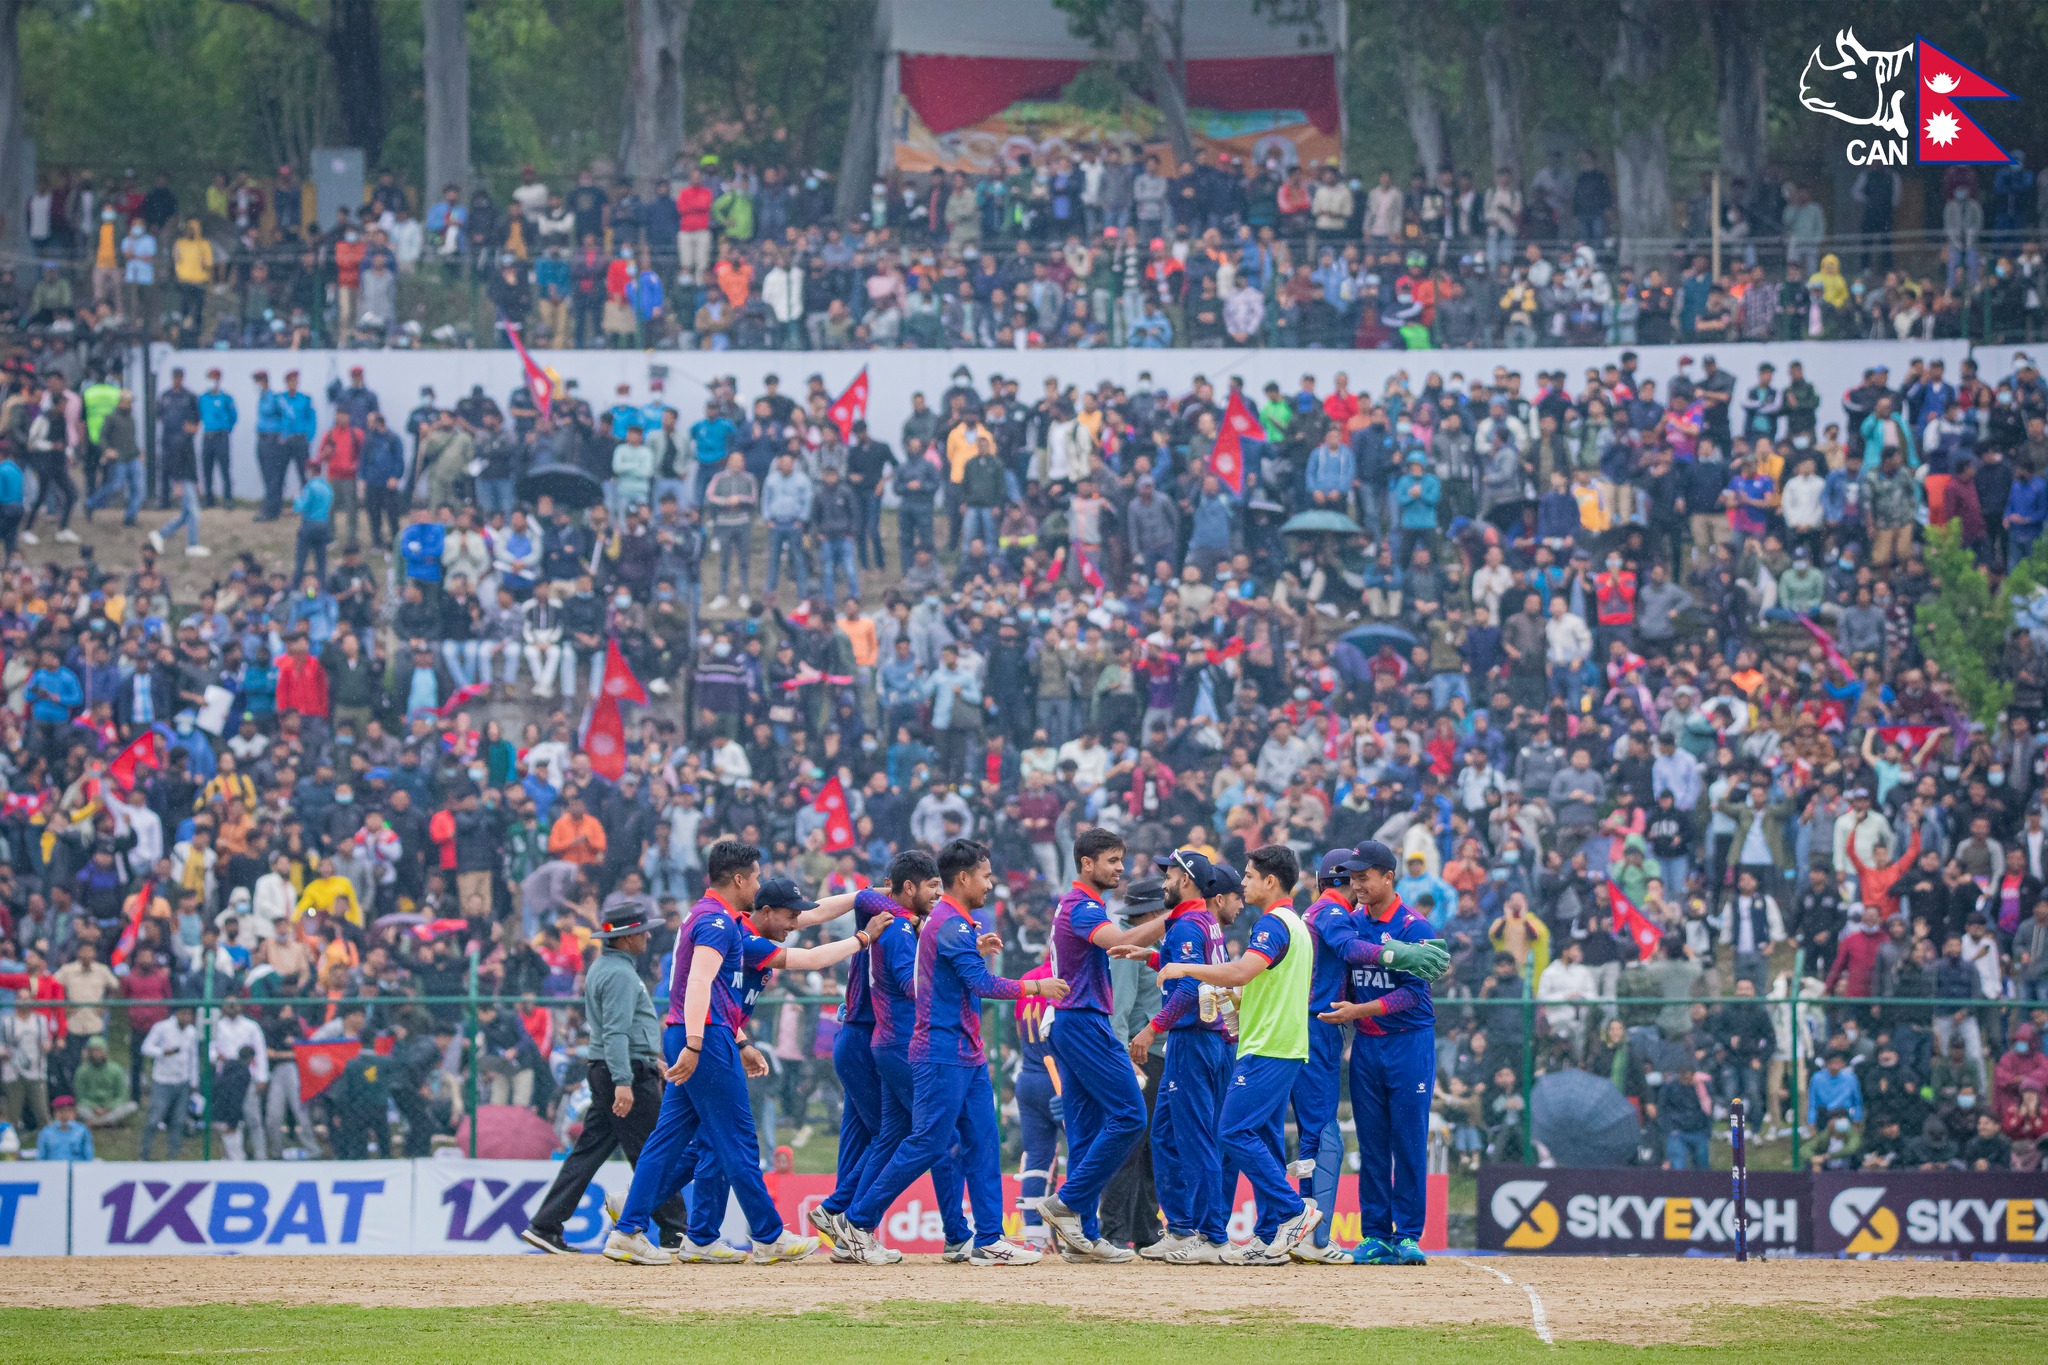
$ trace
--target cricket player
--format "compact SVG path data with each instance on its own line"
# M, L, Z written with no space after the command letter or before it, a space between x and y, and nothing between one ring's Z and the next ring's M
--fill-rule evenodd
M838 918L868 892L846 893L821 902L808 901L793 879L772 877L760 883L752 911L739 917L745 936L743 947L744 974L741 1002L744 1019L750 1024L756 1003L777 970L820 971L871 947L875 935L894 917L892 912L879 912L851 938L811 948L786 948L783 941L794 931ZM745 1258L743 1253L724 1244L720 1234L731 1190L706 1136L700 1131L692 1163L695 1179L690 1198L691 1217L686 1238L674 1255L678 1262L733 1263ZM766 1062L754 1048L742 1047L742 1057L749 1078L766 1074Z
M918 989L909 1055L915 1078L912 1130L874 1181L865 1186L842 1221L861 1264L890 1264L874 1234L891 1203L943 1155L957 1134L974 1216L973 1244L967 1263L979 1266L1026 1265L1043 1259L1040 1252L1002 1238L1001 1147L993 1088L979 1025L983 999L1042 998L1057 1002L1067 994L1066 984L1056 977L1027 982L992 976L982 955L976 914L996 885L985 845L962 839L947 843L936 860L945 891L919 931L916 965Z
M832 1240L834 1260L848 1257L838 1220L853 1202L883 1126L884 1089L873 1047L877 1016L872 984L875 956L884 941L893 938L906 946L906 957L914 953L915 927L941 892L935 862L926 852L914 849L895 855L883 879L888 893L871 890L854 893L854 910L861 916L886 916L886 923L875 936L875 947L862 947L850 960L846 996L840 1011L840 1029L834 1040L834 1069L841 1083L844 1102L834 1191L808 1213L812 1226ZM908 1091L903 1092L900 1102L905 1114L902 1130L907 1131ZM898 1133L885 1151L891 1151L902 1134Z
M1167 923L1163 915L1121 929L1111 921L1103 898L1123 881L1125 847L1119 835L1093 827L1080 832L1073 843L1077 880L1056 908L1051 935L1055 977L1068 983L1068 994L1054 1016L1048 1036L1062 1079L1063 1116L1069 1156L1067 1176L1058 1193L1043 1200L1039 1212L1061 1246L1063 1260L1123 1264L1135 1254L1100 1237L1100 1196L1143 1132L1147 1118L1141 1085L1128 1053L1109 1022L1112 995L1107 952L1115 947L1149 947L1160 941Z
M1426 1213L1427 1137L1436 1070L1433 1003L1429 979L1408 969L1410 945L1422 945L1436 936L1430 923L1404 905L1394 891L1397 863L1394 851L1378 841L1366 841L1356 851L1361 868L1354 878L1358 907L1352 917L1359 939L1381 947L1382 962L1351 968L1345 1002L1336 1003L1319 1016L1329 1024L1354 1024L1349 1081L1360 1156L1359 1183L1362 1240L1353 1257L1361 1264L1425 1265L1419 1242Z
M867 957L865 994L873 1020L869 1043L877 1083L877 1127L846 1204L837 1210L813 1209L810 1222L832 1239L834 1261L855 1261L855 1237L843 1220L862 1190L881 1174L911 1130L915 1087L909 1052L914 1021L918 930L943 892L935 860L922 850L907 850L892 861L887 877L898 907L882 929ZM964 1261L971 1250L972 1233L961 1206L962 1179L950 1148L933 1163L933 1188L943 1221L948 1258ZM878 1248L884 1259L901 1259L893 1249Z
M1202 1010L1203 983L1185 976L1162 984L1162 1007L1132 1038L1129 1049L1134 1063L1147 1056L1157 1035L1167 1035L1165 1063L1153 1112L1151 1131L1155 1190L1166 1224L1166 1237L1138 1252L1141 1256L1174 1264L1217 1264L1228 1245L1227 1227L1231 1203L1215 1138L1234 1060L1235 1008ZM1242 885L1235 870L1190 850L1155 858L1164 873L1166 899L1173 905L1154 966L1174 963L1220 965L1228 962L1223 931L1235 920L1243 904ZM1141 948L1117 948L1111 956L1127 957L1145 953Z
M1022 1149L1019 1202L1022 1213L1024 1244L1040 1250L1049 1249L1052 1238L1038 1210L1052 1176L1060 1139L1063 1108L1057 1065L1051 1056L1048 1032L1052 1010L1046 1001L1036 997L1021 998L1014 1007L1020 1063L1015 1085ZM1026 973L1022 979L1027 982L1050 978L1053 968L1049 958Z
M1303 917L1315 939L1311 997L1308 1058L1295 1084L1292 1098L1299 1138L1299 1156L1290 1169L1304 1194L1316 1194L1318 1204L1333 1203L1343 1157L1341 1132L1336 1123L1345 1042L1344 1029L1323 1021L1320 1015L1344 997L1348 972L1381 964L1381 946L1358 935L1352 918L1356 903L1354 879L1363 866L1355 849L1340 849L1325 853L1318 866L1318 896ZM1349 1259L1349 1252L1329 1246L1328 1225L1318 1228L1315 1240L1302 1246L1297 1259L1335 1263ZM1414 951L1414 970L1430 972L1431 980L1448 968L1449 955L1438 947Z
M662 1049L671 1060L656 1129L646 1143L623 1210L602 1251L608 1258L631 1264L668 1265L675 1258L645 1237L653 1208L682 1186L701 1134L711 1163L737 1191L749 1223L753 1259L760 1263L800 1259L818 1248L817 1239L795 1236L785 1228L763 1181L740 1038L745 1021L745 931L741 917L752 910L761 883L759 849L733 840L719 840L707 851L707 890L682 925L675 951Z
M1254 1237L1246 1244L1219 1250L1218 1260L1229 1265L1285 1265L1322 1217L1315 1199L1302 1197L1289 1182L1284 1155L1284 1118L1294 1086L1309 1055L1309 1003L1314 953L1313 936L1288 899L1301 870L1292 849L1277 843L1250 852L1243 882L1244 900L1259 912L1241 958L1221 964L1170 962L1160 970L1161 985L1184 977L1241 993L1238 1047L1220 1117L1220 1141L1231 1162L1248 1177L1257 1197Z

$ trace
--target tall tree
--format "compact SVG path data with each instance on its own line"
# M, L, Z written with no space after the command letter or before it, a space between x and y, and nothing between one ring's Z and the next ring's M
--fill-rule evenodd
M1665 67L1663 45L1669 13L1667 0L1618 0L1615 49L1606 74L1614 141L1615 178L1614 191L1622 260L1645 267L1661 258L1661 240L1670 238L1672 227L1666 111L1669 92L1664 88Z
M685 82L684 65L689 24L694 0L624 0L629 58L626 89L626 115L622 132L620 162L627 176L639 182L669 176L683 148L685 129Z
M1055 6L1068 14L1070 31L1113 57L1126 49L1136 55L1133 63L1119 63L1118 72L1128 87L1157 106L1179 162L1192 162L1195 152L1188 116L1184 43L1185 0L1054 0Z
M469 51L465 0L422 0L424 33L423 54L423 87L425 118L425 165L427 197L437 197L447 185L455 185L467 198L471 165Z
M325 19L318 24L285 0L222 0L265 15L285 27L318 40L333 71L341 137L347 145L361 147L371 168L380 164L388 128L383 71L383 32L378 0L326 0Z
M1486 25L1481 34L1481 73L1488 110L1491 169L1511 171L1516 184L1521 183L1521 156L1522 134L1521 92L1508 20L1504 17Z
M882 103L888 44L888 8L874 0L864 0L871 22L859 32L867 34L853 57L848 120L834 192L834 215L843 222L855 220L867 203L871 179L880 173L880 161L885 149L881 144Z
M1718 101L1719 167L1732 178L1741 178L1753 187L1762 174L1767 156L1767 125L1766 34L1759 0L1707 0L1706 11L1708 34L1714 58Z
M24 203L33 187L22 183L24 170L22 151L26 133L23 108L20 51L20 16L26 0L0 0L0 207L0 241L22 230L18 207Z

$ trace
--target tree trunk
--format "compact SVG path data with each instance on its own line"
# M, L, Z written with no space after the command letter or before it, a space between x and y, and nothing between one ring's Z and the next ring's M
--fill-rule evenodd
M683 149L685 126L685 89L684 66L688 27L694 0L625 0L629 61L626 88L627 109L622 136L621 163L625 176L639 183L670 176Z
M23 213L32 187L23 183L24 159L22 155L24 132L20 58L19 17L26 0L0 0L0 242L13 239L25 232Z
M1481 67L1489 118L1491 164L1494 171L1508 170L1517 186L1521 183L1520 160L1522 125L1518 83L1514 72L1510 37L1504 24L1495 23L1482 32Z
M363 149L367 167L374 171L380 166L387 129L384 86L382 76L382 39L378 0L332 0L325 42L335 71L342 128L346 144Z
M1448 163L1446 136L1435 92L1430 85L1419 61L1410 56L1402 61L1402 78L1407 118L1419 165L1430 183L1434 184L1437 175Z
M834 217L841 222L853 222L867 208L871 182L883 173L881 161L889 149L882 145L881 125L887 54L887 16L883 6L868 0L873 17L865 30L869 36L856 53L851 83L848 121L834 194Z
M1616 48L1607 73L1615 141L1615 196L1622 262L1645 268L1666 263L1672 228L1667 132L1655 85L1664 71L1660 35L1665 17L1663 0L1620 0Z
M447 186L455 186L467 201L470 175L470 92L465 0L423 0L425 139L425 199L435 200Z
M1184 166L1193 163L1195 151L1189 124L1185 90L1185 61L1181 53L1180 5L1176 5L1171 16L1160 13L1152 3L1147 3L1137 36L1141 67L1150 86L1152 98L1163 118L1178 161Z
M1766 42L1756 0L1709 0L1708 27L1714 55L1718 96L1719 166L1730 177L1744 179L1752 188L1760 179L1766 159L1767 122Z

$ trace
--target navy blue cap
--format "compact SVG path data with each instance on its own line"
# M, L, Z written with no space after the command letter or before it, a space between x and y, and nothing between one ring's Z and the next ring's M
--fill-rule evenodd
M1353 851L1356 871L1379 870L1394 872L1398 870L1399 864L1396 854L1385 844L1376 840L1366 840Z
M1235 872L1226 865L1212 863L1206 855L1192 850L1180 850L1167 854L1155 856L1154 865L1162 870L1178 866L1193 882L1197 894L1206 899L1241 890L1242 884Z
M1205 898L1212 899L1229 894L1241 894L1243 886L1239 873L1229 864L1218 864L1213 867L1211 884L1204 890Z
M773 877L762 880L756 892L754 903L756 908L777 908L802 912L816 908L816 902L806 898L800 886L792 879L785 877Z
M1317 869L1318 880L1323 881L1347 879L1354 872L1363 870L1365 866L1353 850L1344 848L1330 851L1320 859Z

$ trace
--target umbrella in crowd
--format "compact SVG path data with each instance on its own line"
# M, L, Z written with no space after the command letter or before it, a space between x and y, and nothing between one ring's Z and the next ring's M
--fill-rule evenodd
M562 463L547 463L535 466L519 479L516 492L519 498L528 502L536 502L543 496L551 498L556 505L579 511L603 502L603 490L601 482L588 472L576 466Z
M1621 1166L1630 1163L1636 1150L1640 1125L1636 1110L1609 1080L1575 1069L1546 1074L1536 1080L1531 1099L1532 1136L1562 1168Z
M1348 515L1324 509L1312 509L1296 514L1280 528L1283 533L1317 535L1364 535L1363 528Z

